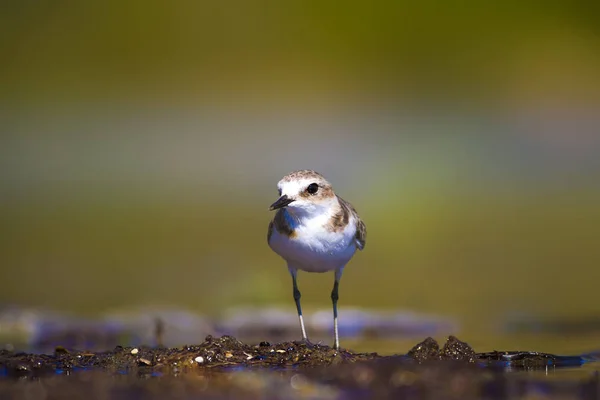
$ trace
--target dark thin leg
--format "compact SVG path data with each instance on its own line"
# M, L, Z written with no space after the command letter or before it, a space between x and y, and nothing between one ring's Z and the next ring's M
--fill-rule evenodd
M338 320L338 313L337 304L339 297L338 293L339 285L339 281L335 279L333 289L331 293L331 297L333 306L334 326L334 349L339 350L339 343Z
M293 295L295 302L300 323L302 334L302 340L308 343L308 340L304 324L301 306L300 302L301 294L298 288L297 283L296 277L297 271L289 270L292 276L293 282Z

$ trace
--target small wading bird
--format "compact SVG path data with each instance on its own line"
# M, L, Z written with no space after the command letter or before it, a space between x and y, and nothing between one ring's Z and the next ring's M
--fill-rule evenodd
M334 270L335 278L331 297L333 306L334 328L334 348L339 350L338 315L337 307L339 282L344 268L353 256L356 249L363 250L366 239L366 227L351 204L335 194L330 183L320 174L311 170L300 170L288 174L278 182L279 199L270 206L269 211L278 210L268 228L267 240L270 248L287 262L288 269L292 277L294 298L301 328L303 341L309 343L305 328L300 301L301 295L297 285L297 270L322 273Z

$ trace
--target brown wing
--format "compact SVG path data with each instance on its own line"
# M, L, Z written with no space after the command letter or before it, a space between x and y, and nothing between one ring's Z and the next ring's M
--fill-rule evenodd
M366 234L367 236L366 226L362 220L356 215L357 219L357 230L355 236L356 243L359 250L363 250L366 244Z
M338 196L342 209L346 209L350 211L348 212L353 215L356 221L356 230L355 239L358 250L363 250L365 246L366 242L366 226L363 221L359 217L357 212L353 206L348 202ZM346 221L347 224L347 218Z

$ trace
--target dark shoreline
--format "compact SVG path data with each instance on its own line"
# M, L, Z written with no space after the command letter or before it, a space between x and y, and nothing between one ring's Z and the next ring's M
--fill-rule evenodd
M175 348L153 347L116 347L113 351L97 352L78 351L57 347L53 354L16 353L4 350L0 352L0 396L4 399L75 399L202 398L224 399L229 398L349 398L398 398L419 399L423 398L502 399L544 393L549 398L600 399L600 382L597 371L587 379L577 381L542 379L543 374L515 374L508 371L546 371L566 367L578 367L591 360L583 356L562 356L526 351L477 353L467 344L450 335L441 347L434 339L428 338L416 345L407 354L384 356L373 353L355 353L344 349L337 351L325 345L296 342L245 344L230 336L208 337L199 345Z

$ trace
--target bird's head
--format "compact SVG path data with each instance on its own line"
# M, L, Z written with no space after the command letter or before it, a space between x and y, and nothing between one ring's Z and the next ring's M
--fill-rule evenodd
M308 216L321 214L327 212L331 207L335 206L337 199L330 183L320 174L311 170L299 170L291 173L283 177L278 183L279 199L270 206L269 210L274 210L286 207L291 214L299 216Z

